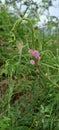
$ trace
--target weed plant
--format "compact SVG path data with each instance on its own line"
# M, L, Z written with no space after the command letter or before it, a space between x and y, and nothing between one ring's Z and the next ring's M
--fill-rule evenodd
M38 26L33 26L33 22L30 19L26 18L22 18L18 19L15 15L10 14L6 8L2 7L1 6L1 11L0 18L1 16L0 29L0 130L50 130L59 130L59 48L58 50L59 42L59 31L56 38L56 34L52 34L46 35L45 32L43 37L43 33ZM30 49L38 51L41 58L38 60L31 54L28 52ZM30 60L32 59L35 61L35 64L31 64Z

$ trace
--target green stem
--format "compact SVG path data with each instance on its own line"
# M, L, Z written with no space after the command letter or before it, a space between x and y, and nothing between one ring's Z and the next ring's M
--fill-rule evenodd
M17 26L18 28L19 23L20 25L23 20L29 21L27 22L31 24L32 36L32 45L34 45L33 48L35 48L34 41L34 31L32 25L32 23L30 19L26 18L22 17L24 18L21 18L17 20L12 28L10 33L12 33L16 28Z
M59 71L59 68L57 68L51 65L44 63L40 63L43 65L49 67L53 69L58 69Z

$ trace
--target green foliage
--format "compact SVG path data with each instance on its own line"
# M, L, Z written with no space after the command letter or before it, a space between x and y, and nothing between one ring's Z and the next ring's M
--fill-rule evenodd
M10 14L8 10L5 6L1 6L1 12L0 16L1 20L0 25L1 29L2 29L0 33L1 37L0 38L1 42L0 47L0 117L1 115L0 122L0 129L3 130L40 130L38 129L45 130L59 130L59 48L58 50L59 44L59 31L57 31L57 35L56 36L56 32L47 34L37 26L35 26L35 20L34 23L30 19L25 17L19 18L14 14ZM41 57L40 61L36 60L36 64L33 65L31 63L30 65L30 61L33 57L28 52L29 49L38 50ZM47 27L48 29L48 24Z
M15 22L13 21L17 19L16 15L15 17L13 13L10 13L10 12L6 6L4 5L0 5L0 37L4 40L7 41L8 41L9 33L14 23ZM2 38L2 37L3 37L4 38Z
M2 119L0 117L0 130L4 130L9 129L9 123L10 119L9 118L4 116Z

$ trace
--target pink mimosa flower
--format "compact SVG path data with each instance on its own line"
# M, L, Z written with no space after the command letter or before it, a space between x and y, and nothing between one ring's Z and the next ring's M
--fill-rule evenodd
M28 51L31 55L32 53L32 57L33 56L38 60L40 60L41 56L40 58L38 50L33 50L31 49Z
M39 54L37 50L34 50L33 53L34 56L38 56Z
M30 59L30 64L34 65L35 63L36 62L32 59L31 61Z
M36 56L36 59L39 60L42 58L40 56Z
M33 52L33 56L38 60L40 60L40 58L39 54L37 50L34 50Z

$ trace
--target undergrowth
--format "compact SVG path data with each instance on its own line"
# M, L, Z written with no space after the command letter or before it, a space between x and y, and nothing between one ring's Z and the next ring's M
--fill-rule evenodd
M38 26L33 26L33 24L31 20L27 18L21 18L19 19L15 16L9 14L8 10L7 10L2 6L0 10L1 10L0 19L1 19L0 26L0 74L0 130L50 130L59 130L59 48L58 50L59 42L59 31L56 38L56 34L46 35L43 36L43 33ZM37 60L33 55L28 52L30 49L38 51L40 56L40 60ZM32 65L30 61L31 59L35 61L34 65L33 63Z

